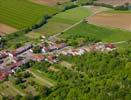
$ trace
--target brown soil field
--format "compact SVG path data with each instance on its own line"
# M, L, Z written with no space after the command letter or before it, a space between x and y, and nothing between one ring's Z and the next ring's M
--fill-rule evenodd
M0 35L4 35L15 32L18 30L14 28L5 24L0 23Z
M131 31L131 19L130 21L131 17L131 14L123 13L119 13L115 14L113 13L101 12L103 13L99 13L89 18L88 19L88 23L94 24L97 25L105 26L115 28L117 28L129 30Z
M114 6L120 5L124 4L128 2L129 3L131 3L131 0L99 0L95 2L100 3L110 4Z
M68 0L30 0L35 3L47 5L52 6L57 4L58 3L63 3L67 1L70 1Z

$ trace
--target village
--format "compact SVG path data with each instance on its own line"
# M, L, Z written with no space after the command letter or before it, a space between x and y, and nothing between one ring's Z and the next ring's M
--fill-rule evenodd
M39 62L46 61L52 64L60 62L59 61L58 57L61 55L68 56L80 56L87 52L97 51L104 52L108 52L116 49L116 48L113 44L109 43L105 43L107 44L101 42L92 44L87 46L84 46L76 48L69 46L65 43L59 43L52 42L47 39L43 36L42 35L41 43L36 47L39 47L40 51L39 53L35 53L34 51L34 47L35 47L33 44L27 43L23 46L13 51L9 51L5 50L0 51L0 81L4 80L7 77L13 73L23 65L31 61L35 61ZM46 40L46 44L45 42Z

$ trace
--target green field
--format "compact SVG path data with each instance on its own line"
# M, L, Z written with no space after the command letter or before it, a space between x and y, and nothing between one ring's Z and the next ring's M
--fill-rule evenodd
M58 14L55 16L50 20L49 21L46 25L37 30L37 32L38 32L50 35L53 34L59 33L60 32L67 28L83 19L91 14L91 13L90 9L89 9L85 7L79 7L69 10L66 11Z
M82 23L77 26L71 29L64 33L61 37L68 39L76 40L76 39L81 37L83 38L87 38L89 37L94 38L98 40L101 40L107 42L114 42L121 41L130 40L131 38L131 32L123 30L117 29L108 28L94 25L89 24L85 23Z
M30 2L27 0L0 0L0 23L2 23L7 24L16 28L20 29L31 26L41 19L41 17L47 14L51 14L57 11L57 9L53 7L44 6L40 5Z

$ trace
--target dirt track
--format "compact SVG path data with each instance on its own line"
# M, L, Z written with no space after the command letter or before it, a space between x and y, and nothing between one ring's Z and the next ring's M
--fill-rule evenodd
M99 0L95 2L100 3L110 4L115 6L124 4L128 2L129 3L131 3L131 0Z
M108 26L111 27L124 29L129 30L131 31L131 19L130 21L131 17L131 14L123 13L118 13L116 14L112 13L108 13L104 12L106 13L102 12L104 13L100 13L93 16L88 19L88 22L92 24L104 26Z
M18 30L14 28L5 24L0 23L0 35L4 35L15 32Z

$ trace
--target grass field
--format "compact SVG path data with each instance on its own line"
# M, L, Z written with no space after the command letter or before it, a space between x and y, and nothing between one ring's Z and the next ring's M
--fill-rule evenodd
M41 19L41 17L47 14L51 14L57 11L57 9L53 7L44 6L33 3L27 0L0 0L0 23L8 24L9 25L16 28L20 29L31 26L39 20Z
M36 79L37 83L41 84L42 85L46 85L44 86L50 87L54 86L56 83L52 80L45 76L45 74L38 70L32 68L28 70L31 74L32 72L32 74Z
M75 40L76 39L80 37L84 37L85 38L89 37L94 38L98 40L101 40L107 42L114 42L119 41L130 40L131 38L131 32L123 30L108 28L103 27L89 24L85 23L81 23L81 24L75 27L64 33L61 37L68 39L71 38Z
M0 86L0 95L8 96L12 97L18 95L26 96L24 95L26 94L22 93L24 92L18 89L9 81L7 82L1 83Z
M68 27L69 27L74 24L78 22L84 18L90 15L91 14L90 9L89 9L85 7L79 7L69 10L66 11L56 15L57 16L55 16L50 20L49 20L48 24L47 24L36 31L41 33L43 34L47 34L49 35L58 33L62 31Z

